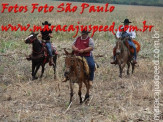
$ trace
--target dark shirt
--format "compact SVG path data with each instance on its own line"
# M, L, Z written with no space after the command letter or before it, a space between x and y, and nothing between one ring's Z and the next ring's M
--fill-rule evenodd
M50 30L44 30L46 31L42 30L41 33L42 36L42 40L46 40L46 42L50 42L50 38L49 34L53 32Z

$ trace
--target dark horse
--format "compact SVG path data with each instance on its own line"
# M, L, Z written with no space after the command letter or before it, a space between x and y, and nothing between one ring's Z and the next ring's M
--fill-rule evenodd
M41 76L39 77L42 77L43 76L45 64L48 63L49 59L48 55L47 54L47 50L45 46L44 47L44 43L41 43L37 38L38 32L37 34L33 33L32 33L25 39L25 43L28 44L32 44L32 53L31 57L32 63L32 79L34 80L38 78L37 76L36 78L36 74L38 70L40 67L41 65L42 69ZM54 78L56 78L56 65L57 55L55 53L54 48L52 52L54 56L53 57L54 64L53 66L54 74Z
M66 69L65 70L65 74L67 78L68 80L69 78L70 84L70 99L69 104L71 104L73 95L74 90L73 92L73 89L74 83L78 83L79 87L78 96L79 94L80 103L84 102L82 100L81 94L82 96L82 91L81 93L83 83L85 84L86 88L86 93L84 101L89 100L88 97L89 99L89 93L90 87L88 73L89 75L89 67L87 67L83 64L87 62L82 62L87 60L84 60L84 58L77 56L74 55L72 51L72 53L69 53L65 50L67 49L64 49L66 56L65 61L65 65ZM87 74L86 72L87 70Z
M127 44L127 39L123 39L125 40L117 40L116 45L116 59L119 66L119 69L120 73L119 77L123 77L122 76L123 69L127 63L128 66L127 71L127 75L129 75L129 73L130 63L132 66L132 73L133 75L135 64L131 61L133 61L133 55L129 50L125 44L126 42Z

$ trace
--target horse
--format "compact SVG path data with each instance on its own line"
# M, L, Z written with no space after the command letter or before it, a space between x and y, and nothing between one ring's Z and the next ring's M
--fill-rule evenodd
M71 104L74 92L73 89L74 83L78 83L79 87L78 93L80 101L80 105L81 104L85 101L88 100L89 100L89 92L90 88L89 79L89 68L87 63L85 59L84 61L84 57L76 56L75 56L73 52L71 53L70 53L65 49L64 49L66 57L65 58L65 75L68 80L69 80L70 88L70 99L69 104ZM82 92L81 93L82 85L84 83L86 87L86 92L84 101L83 102L82 100L82 96L81 98ZM84 65L87 64L87 66Z
M122 77L122 73L125 66L127 63L128 68L127 69L127 75L129 75L130 63L132 66L132 75L134 72L135 64L131 61L133 61L133 55L130 51L128 46L127 48L126 42L127 44L127 39L123 39L125 40L117 40L116 45L116 57L117 63L119 66L119 73L120 71L119 77L123 78Z
M44 73L46 62L47 64L49 60L49 56L48 56L46 47L44 43L40 41L39 41L37 37L38 33L37 34L33 33L32 33L25 39L25 43L28 44L32 44L32 53L30 59L31 57L32 63L32 80L35 80L39 78L37 77L36 76L38 69L39 71L40 65L42 68L41 74L40 78L42 78ZM54 56L53 55L53 59L54 65L51 66L53 66L54 74L54 78L56 78L56 68L57 54L55 54L55 50L53 49L52 48L52 52Z

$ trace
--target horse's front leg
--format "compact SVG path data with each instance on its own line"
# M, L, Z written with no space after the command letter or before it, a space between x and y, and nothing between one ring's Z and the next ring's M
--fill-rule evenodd
M127 64L128 68L127 71L127 75L131 74L129 72L130 65L130 62L128 60Z
M44 63L42 66L41 76L39 77L42 78L44 73L45 67Z
M81 98L82 92L81 93L82 86L82 82L80 82L79 85L79 89L78 93L80 101L80 104L82 104L82 96Z
M89 81L88 79L85 83L86 87L86 91L87 89L84 101L89 100L89 94L90 86Z
M36 79L35 78L34 72L35 70L35 66L36 66L34 62L32 60L32 80Z
M56 54L53 58L54 66L53 64L54 75L54 79L56 79L56 66L57 56Z
M122 68L120 63L119 65L119 74L120 72L119 77L122 78Z
M122 77L122 73L125 66L127 62L123 62L121 66L121 79Z
M39 64L35 67L37 68L35 69L33 78L35 78L32 80L38 79L38 77L36 77L37 72L40 67L41 64Z
M73 96L74 92L73 94L73 89L74 85L72 81L70 79L70 97L69 106L71 104Z
M132 75L134 73L135 65L136 64L132 63Z

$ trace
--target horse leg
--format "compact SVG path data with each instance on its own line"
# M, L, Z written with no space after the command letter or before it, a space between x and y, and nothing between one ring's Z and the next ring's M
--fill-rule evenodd
M122 78L122 68L120 63L119 66L119 73L120 71L119 77Z
M35 74L34 76L35 66L36 66L34 62L32 60L32 80L35 80Z
M78 93L80 101L80 105L82 103L82 99L81 95L82 95L81 91L82 87L82 82L80 82L79 85L79 89Z
M125 61L121 66L121 64L119 65L120 73L119 77L122 78L122 73L126 63Z
M134 73L135 65L136 64L132 63L132 75Z
M122 73L124 68L126 64L126 62L124 62L121 66L121 76L122 78Z
M45 65L42 65L42 69L40 78L42 78L44 73L45 67Z
M71 104L74 92L73 94L73 85L74 85L70 79L70 99L69 104Z
M56 54L53 58L54 66L53 64L54 75L54 79L56 79L56 64L57 56Z
M84 101L87 101L85 100L89 99L89 92L90 88L89 81L88 81L84 84L86 85L86 89L87 89Z
M131 74L129 72L130 65L130 62L127 62L128 67L127 71L127 75Z
M38 77L36 77L36 74L39 68L40 68L40 64L39 63L36 67L36 68L34 72L34 79L38 79Z

